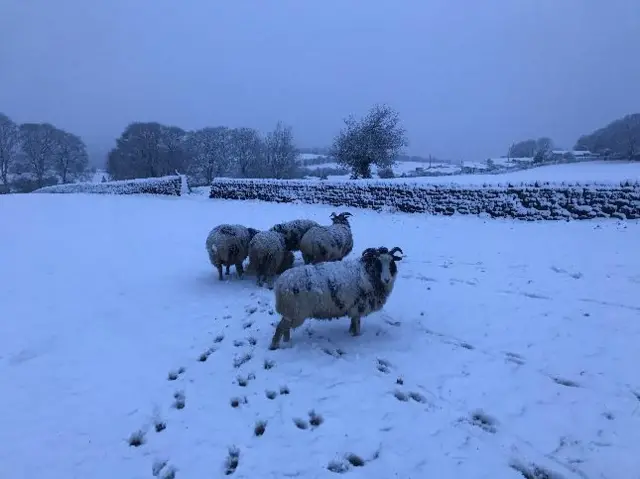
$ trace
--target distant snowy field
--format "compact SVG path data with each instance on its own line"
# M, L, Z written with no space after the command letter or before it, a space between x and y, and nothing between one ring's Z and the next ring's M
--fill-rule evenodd
M450 184L471 185L516 183L527 182L531 183L536 181L549 182L600 182L609 183L627 180L640 181L640 162L594 161L583 162L549 165L500 174L475 174L402 178L396 178L383 181L437 184ZM329 180L342 181L349 181L349 175L343 176L329 176Z
M0 236L0 312L0 371L3 386L0 403L0 478L152 478L154 465L159 478L223 478L230 447L239 453L233 478L337 478L333 470L348 469L346 478L501 478L544 477L535 467L556 472L566 478L635 478L640 468L640 347L640 287L639 222L596 221L529 223L461 217L435 217L352 210L356 255L368 246L401 246L406 253L393 294L384 311L363 319L361 338L347 335L348 321L309 321L292 335L292 348L267 351L275 320L272 292L255 287L253 279L218 281L204 249L205 235L219 222L239 222L264 229L281 220L309 217L326 224L333 207L210 200L200 195L172 198L40 194L0 196L0 216L5 234ZM140 429L145 435L141 447L130 447L127 440ZM258 421L267 422L263 435L254 435Z

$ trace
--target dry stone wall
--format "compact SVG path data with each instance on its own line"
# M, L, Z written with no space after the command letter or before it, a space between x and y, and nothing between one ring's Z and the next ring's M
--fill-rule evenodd
M222 179L217 179L212 183L209 197L215 199L242 200L257 200L284 203L296 202L329 204L335 206L366 208L377 210L392 210L411 213L426 213L440 215L469 214L478 215L482 214L497 218L514 218L524 220L551 220L604 218L635 219L640 218L640 183L629 181L616 184L576 183L571 184L549 183L490 185L436 185L390 181L357 181L343 182L295 180Z

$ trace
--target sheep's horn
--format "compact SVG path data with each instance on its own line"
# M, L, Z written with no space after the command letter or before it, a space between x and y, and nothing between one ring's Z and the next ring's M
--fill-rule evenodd
M362 253L362 257L371 256L377 256L378 254L378 250L375 248L366 248Z
M330 218L333 218L337 216L335 212L332 212L330 216Z
M354 216L350 213L348 212L344 212L340 214L342 215L340 216L347 217Z
M397 252L400 252L400 254L404 254L401 248L399 247L393 247L389 252L389 254L393 255L394 254Z

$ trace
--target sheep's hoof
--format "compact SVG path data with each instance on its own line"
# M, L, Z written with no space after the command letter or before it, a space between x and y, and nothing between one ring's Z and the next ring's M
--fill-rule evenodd
M271 343L268 349L271 350L277 350L279 347L279 345L277 344Z

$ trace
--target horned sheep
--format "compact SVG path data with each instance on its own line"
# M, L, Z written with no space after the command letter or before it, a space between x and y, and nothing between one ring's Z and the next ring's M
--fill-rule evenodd
M359 335L361 318L379 310L383 307L392 292L397 275L397 262L403 258L395 253L404 254L398 246L390 250L385 247L364 249L360 258L295 267L284 272L274 283L275 309L282 317L277 326L271 342L270 349L278 349L282 337L286 343L290 341L290 329L300 327L308 317L323 320L346 316L350 318L349 332L354 336Z
M310 228L302 237L300 244L300 249L305 264L314 264L325 262L339 261L348 255L353 250L353 238L351 228L348 217L353 216L348 212L344 212L337 215L334 211L331 215L332 224L328 226L315 226Z
M300 242L305 233L312 228L322 226L315 221L308 219L297 219L294 220L274 225L270 230L280 233L284 235L287 249L290 251L296 251L300 249Z
M257 277L257 285L262 286L266 281L271 289L272 288L274 276L292 267L294 262L294 254L286 248L286 243L285 236L278 232L269 230L257 233L251 240L248 247L249 255L249 269L255 273Z
M222 269L222 265L226 266L226 273L228 276L230 267L234 265L238 276L242 277L244 273L243 264L248 255L250 240L259 232L256 229L237 224L221 224L212 229L207 237L205 245L211 264L215 266L218 271L219 276L219 280L223 280Z

